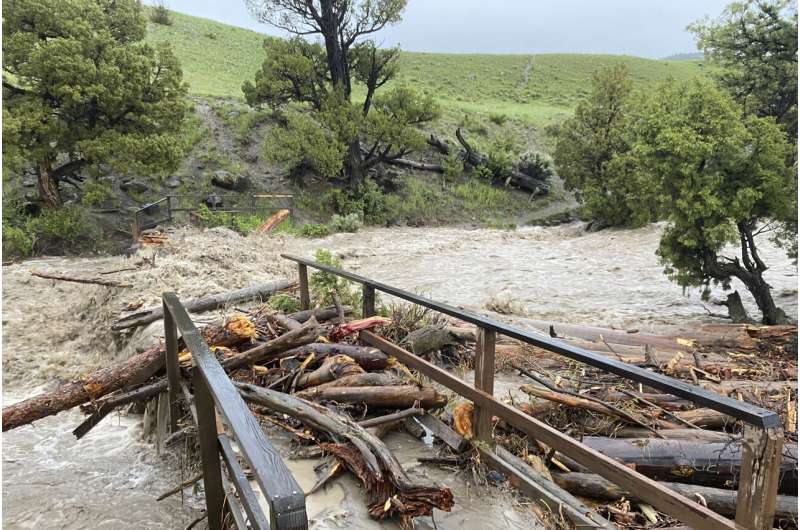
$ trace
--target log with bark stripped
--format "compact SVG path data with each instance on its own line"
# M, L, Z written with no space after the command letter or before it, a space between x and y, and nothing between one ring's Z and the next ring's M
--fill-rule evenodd
M325 408L299 398L252 385L236 384L245 400L291 416L301 421L308 427L324 435L330 442L323 444L324 448L335 456L362 482L369 497L369 515L377 520L397 516L404 527L410 527L413 517L431 515L434 508L448 512L453 507L453 494L448 488L413 482L396 458L381 440L350 420L340 416Z

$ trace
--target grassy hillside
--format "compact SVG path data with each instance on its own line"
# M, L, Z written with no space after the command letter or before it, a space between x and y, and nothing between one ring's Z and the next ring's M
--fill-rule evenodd
M510 118L531 124L540 125L567 115L579 99L587 94L591 73L599 67L622 63L628 67L637 83L645 85L670 77L681 80L704 74L702 62L653 60L624 56L564 54L518 55L441 54L404 52L402 56L401 74L395 83L406 83L436 95L446 111L488 114L503 114ZM174 12L173 26L149 25L148 40L153 43L166 41L170 43L181 61L186 79L195 95L242 98L241 87L244 80L252 78L262 61L264 35L248 30Z

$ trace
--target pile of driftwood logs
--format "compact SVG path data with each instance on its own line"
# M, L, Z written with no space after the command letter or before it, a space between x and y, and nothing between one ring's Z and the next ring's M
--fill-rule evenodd
M351 471L364 485L371 517L395 517L407 525L414 517L430 515L433 509L450 510L455 500L449 488L412 480L380 438L389 431L402 428L417 438L433 433L441 453L425 459L427 463L457 467L478 465L481 453L465 440L472 437L472 404L427 383L396 360L376 349L357 344L358 330L371 329L423 357L469 368L475 337L470 328L414 308L392 311L392 318L374 317L347 321L350 307L321 308L284 315L264 305L236 312L202 328L201 333L260 421L286 429L298 445L295 455L322 459L312 493L342 472ZM512 398L514 406L582 440L586 444L726 516L735 514L737 478L741 463L741 425L723 414L694 406L686 400L636 386L613 375L580 365L535 347L502 340L497 344L497 370L521 390ZM776 521L784 527L797 527L797 327L715 326L678 338L573 326L550 326L550 334L604 355L649 368L779 412L784 420L785 441ZM88 417L74 432L81 438L112 411L133 403L152 402L167 389L163 344L158 344L118 365L104 368L45 394L3 409L3 432L80 404ZM566 490L618 526L659 527L674 525L675 521L559 453L494 419L495 440L503 443L508 458L532 467L553 488ZM161 318L160 310L148 310L117 321L116 329L142 325ZM209 310L235 301L231 293L185 304L194 311ZM256 289L261 297L292 286L290 281ZM185 371L191 368L191 352L181 351L178 361ZM192 437L187 407L185 426L177 435ZM545 520L554 514L534 504L533 509Z

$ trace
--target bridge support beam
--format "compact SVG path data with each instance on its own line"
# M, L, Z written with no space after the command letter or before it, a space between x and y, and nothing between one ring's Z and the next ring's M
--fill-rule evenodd
M494 385L496 332L492 329L487 329L479 326L476 333L475 368L475 387L493 396ZM490 443L492 439L491 411L484 408L476 403L474 410L474 430L476 439L485 442Z

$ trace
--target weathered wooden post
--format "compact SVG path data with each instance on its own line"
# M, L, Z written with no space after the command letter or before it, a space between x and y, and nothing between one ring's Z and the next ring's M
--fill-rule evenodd
M478 326L476 337L475 366L475 387L493 396L495 359L495 349L496 333L494 329L489 329ZM491 412L476 405L474 411L474 432L476 439L488 443L492 442L492 435Z
M364 318L376 315L375 306L375 289L372 287L365 284L363 287L362 312L362 315Z
M298 264L298 270L301 310L306 310L310 309L310 298L307 266L304 264Z
M164 319L165 339L166 346L165 361L168 380L168 388L170 419L170 432L177 432L179 413L177 400L181 390L180 383L180 377L178 359L177 327L173 316L166 302L162 302Z
M220 458L218 442L218 428L214 401L209 389L208 384L200 369L195 366L192 377L195 391L195 401L198 425L198 442L202 459L204 488L206 500L208 525L210 530L222 530L223 516L225 497L222 480Z
M774 516L780 473L781 454L784 440L783 429L779 427L763 428L746 423L742 440L742 461L736 507L735 523L751 530L770 530L773 526Z

